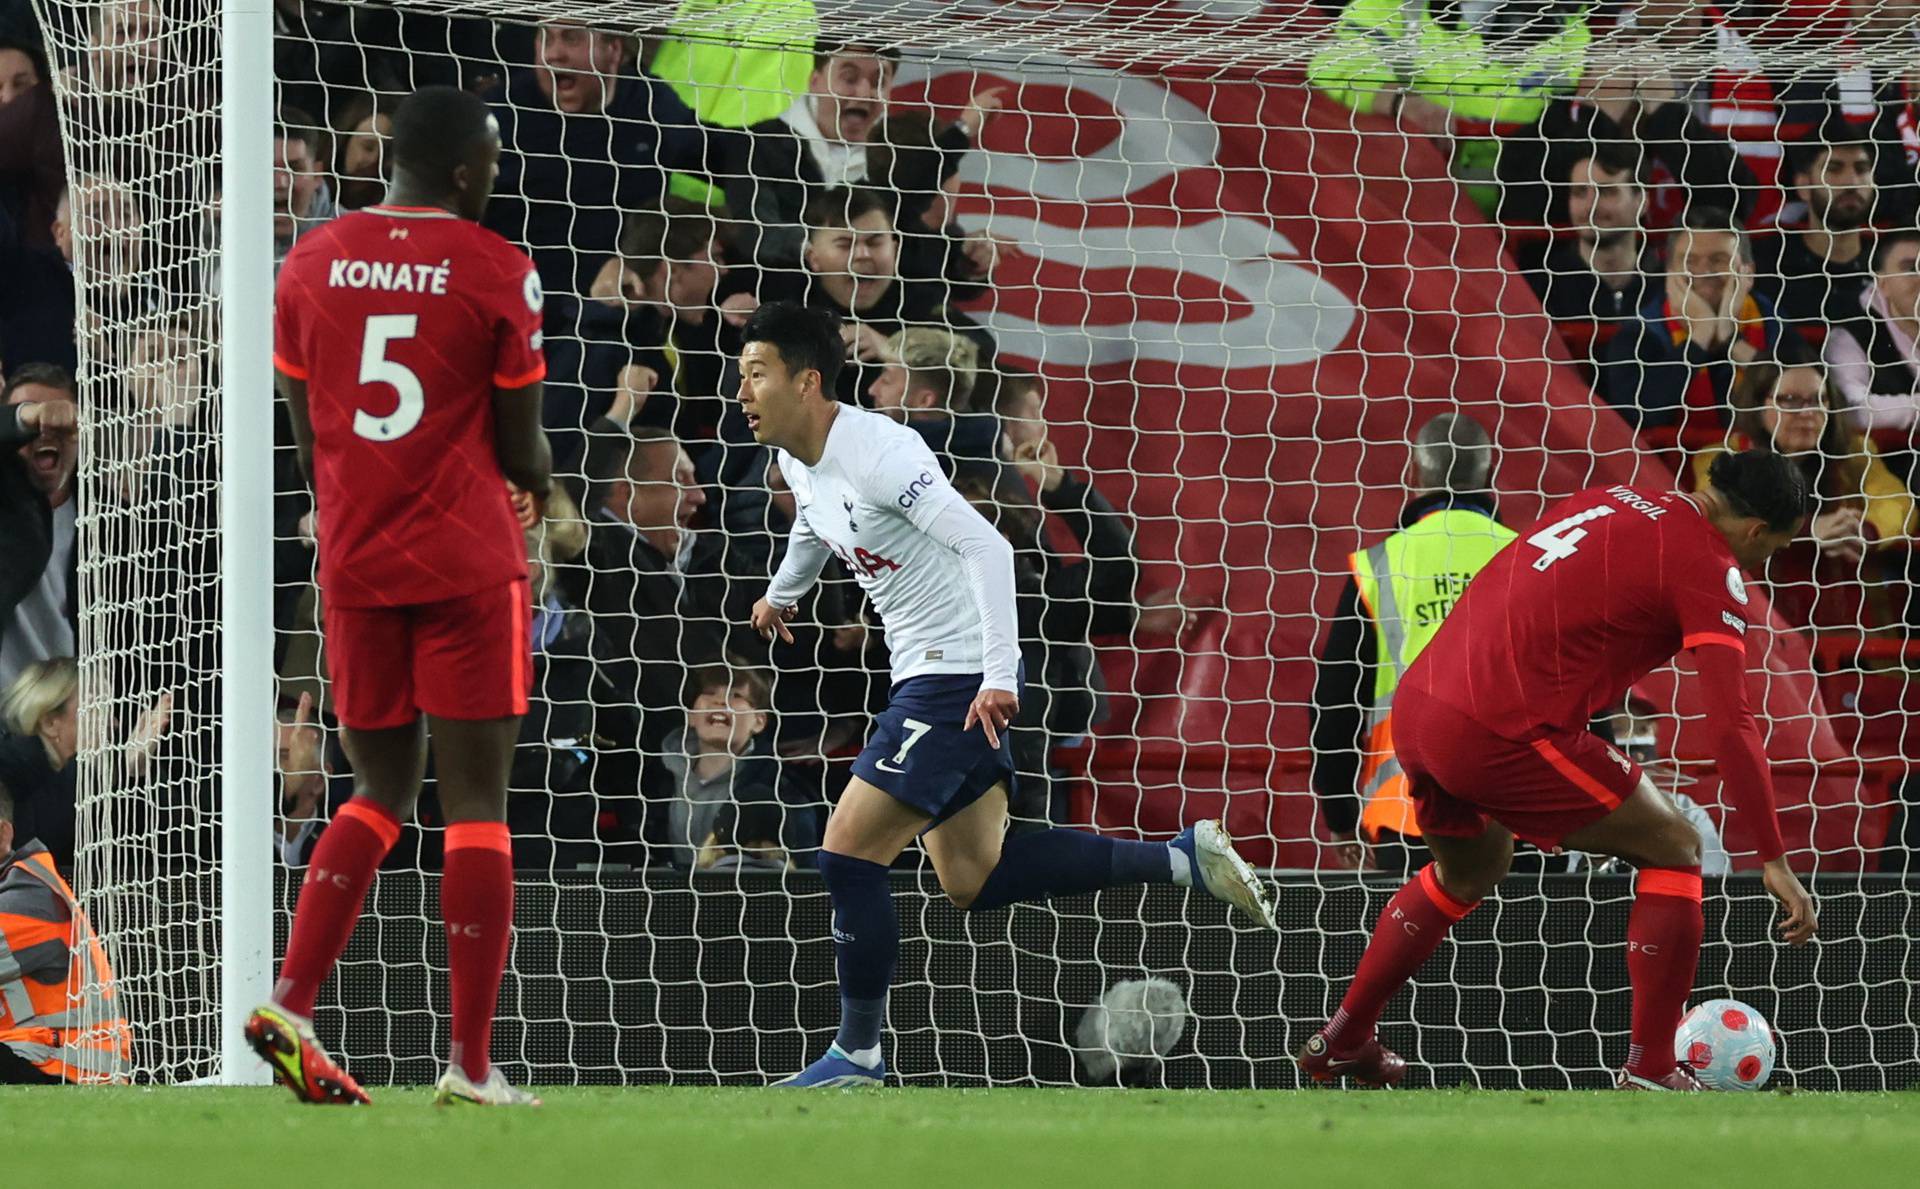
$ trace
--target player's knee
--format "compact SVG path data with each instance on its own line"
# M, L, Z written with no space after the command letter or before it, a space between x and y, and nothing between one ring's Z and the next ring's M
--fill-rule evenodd
M986 883L987 872L971 873L955 877L943 876L940 881L943 893L955 907L963 911L970 910L979 897Z
M1682 867L1698 867L1702 862L1703 847L1698 831L1690 821L1676 815L1676 820L1669 831L1670 837L1669 847L1677 857L1672 865Z
M417 799L417 790L412 793L397 792L393 790L379 787L364 780L356 780L354 786L354 797L365 798L379 805L400 821L407 821L412 817Z
M1491 828L1479 838L1460 845L1434 846L1436 875L1447 894L1465 903L1476 903L1492 893L1509 871L1513 853L1513 841L1510 833L1496 826Z
M1453 869L1444 863L1437 863L1437 876L1441 886L1450 896L1464 904L1476 904L1494 891L1504 873L1482 868L1459 869L1457 864Z

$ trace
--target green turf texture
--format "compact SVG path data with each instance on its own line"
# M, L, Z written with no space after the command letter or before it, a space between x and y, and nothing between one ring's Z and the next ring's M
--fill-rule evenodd
M1207 1092L996 1090L781 1091L728 1089L556 1089L540 1111L433 1108L425 1090L376 1090L372 1108L303 1108L282 1091L221 1088L79 1090L0 1088L0 1141L12 1184L118 1186L461 1187L833 1186L837 1189L999 1188L1029 1185L1190 1189L1393 1185L1404 1189L1605 1186L1623 1189L1741 1185L1839 1189L1920 1184L1920 1095L1531 1093L1517 1092Z

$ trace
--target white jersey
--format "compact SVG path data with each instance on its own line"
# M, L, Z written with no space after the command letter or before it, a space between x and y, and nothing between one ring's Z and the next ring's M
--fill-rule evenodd
M883 415L843 404L833 419L821 458L810 467L781 450L776 459L798 505L787 552L766 596L773 606L791 606L810 589L831 552L852 572L884 624L894 682L931 674L983 674L983 686L1017 693L1018 655L1012 546L949 484L937 460L919 433Z

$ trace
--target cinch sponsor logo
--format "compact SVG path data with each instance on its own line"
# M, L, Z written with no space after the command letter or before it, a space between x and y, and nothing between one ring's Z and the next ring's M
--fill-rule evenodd
M934 485L935 479L930 471L923 470L903 491L897 499L898 506L904 510L911 508L918 498Z

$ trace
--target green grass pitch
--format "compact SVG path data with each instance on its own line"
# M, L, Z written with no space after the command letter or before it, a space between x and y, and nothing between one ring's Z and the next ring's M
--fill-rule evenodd
M304 1108L278 1089L0 1089L0 1142L20 1184L71 1183L156 1189L163 1186L573 1187L722 1185L1004 1189L1014 1186L1156 1187L1235 1186L1545 1187L1792 1186L1838 1189L1920 1184L1920 1094L1842 1095L1809 1094L1697 1095L1438 1091L1406 1093L1070 1091L1008 1089L801 1093L732 1089L557 1089L541 1111L434 1110L424 1090L376 1090L373 1108Z

